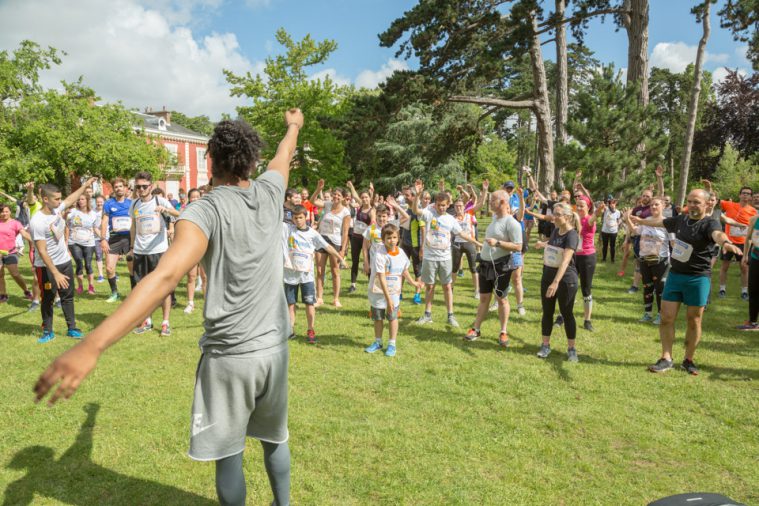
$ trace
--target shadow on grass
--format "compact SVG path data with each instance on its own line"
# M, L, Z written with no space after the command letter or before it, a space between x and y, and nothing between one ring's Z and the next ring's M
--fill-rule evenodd
M53 449L42 446L30 446L19 451L14 455L7 467L11 469L28 470L26 475L8 485L4 495L3 506L30 504L37 495L62 503L76 505L113 504L138 504L211 506L217 503L204 497L165 484L121 474L94 463L91 459L93 440L92 434L99 405L89 403L84 409L87 415L74 444L56 461Z
M27 336L34 333L41 333L40 321L39 323L29 323L13 321L13 318L26 314L25 308L24 310L0 317L0 327L3 331L13 335Z

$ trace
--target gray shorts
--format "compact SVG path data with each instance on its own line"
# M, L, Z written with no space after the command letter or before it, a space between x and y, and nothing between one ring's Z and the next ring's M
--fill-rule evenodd
M429 285L436 284L436 278L438 278L441 284L445 285L452 283L452 261L451 257L446 260L429 260L425 257L422 262L421 277L422 282Z
M399 309L398 305L393 310L389 311L384 308L377 308L371 307L370 312L372 321L382 321L386 319L389 321L393 321L398 319Z
M244 451L246 436L277 444L287 441L288 379L289 348L286 342L273 348L250 354L238 355L215 355L207 352L201 356L197 369L192 414L189 456L194 459L204 461L221 459Z

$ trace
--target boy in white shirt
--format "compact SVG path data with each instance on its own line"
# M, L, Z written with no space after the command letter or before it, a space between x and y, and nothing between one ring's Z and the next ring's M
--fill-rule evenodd
M385 318L389 323L389 340L385 355L389 357L396 356L396 341L398 330L398 314L402 284L404 278L413 286L420 286L409 273L408 268L410 264L407 256L398 246L400 239L399 228L393 224L386 224L381 231L383 244L374 251L371 262L371 273L369 283L368 296L371 308L371 317L374 322L375 340L365 351L369 354L383 349L382 339Z
M292 331L290 337L294 338L295 308L299 289L301 296L301 301L306 305L307 333L307 344L313 344L317 342L314 329L316 294L314 280L314 255L316 250L322 249L339 261L341 266L345 266L344 258L314 229L308 226L307 219L308 212L303 205L295 205L291 210L291 217L292 223L283 223L283 239L285 243L284 288L288 306Z

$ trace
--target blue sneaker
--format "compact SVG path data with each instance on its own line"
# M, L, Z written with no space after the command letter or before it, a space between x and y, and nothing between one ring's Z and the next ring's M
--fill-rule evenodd
M419 305L422 303L421 294L422 293L415 293L415 294L412 301L415 305Z
M80 339L84 336L80 329L74 328L68 330L67 335L69 337L76 339Z
M391 344L389 344L385 352L385 356L390 357L394 357L396 354L396 346Z
M40 338L36 341L40 344L44 344L49 342L55 339L55 336L53 331L51 331L45 330Z
M379 342L375 340L371 345L366 348L365 347L365 352L370 353L374 353L374 352L382 350L382 344Z

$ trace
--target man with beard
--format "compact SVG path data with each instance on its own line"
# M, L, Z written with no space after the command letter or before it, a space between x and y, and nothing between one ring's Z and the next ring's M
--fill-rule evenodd
M112 181L113 196L104 203L103 214L108 218L101 220L101 247L106 256L106 271L111 292L107 302L111 303L119 300L120 296L118 291L116 275L116 266L120 256L127 255L130 250L130 241L131 219L129 212L132 202L127 196L127 182L121 178L117 178ZM135 284L131 278L132 268L132 259L127 256L127 261L132 289ZM110 229L110 237L108 234Z

